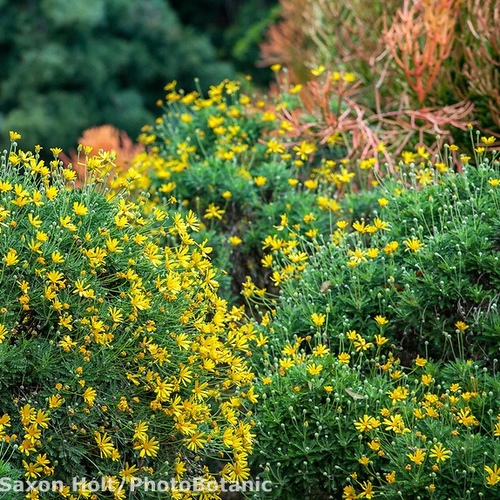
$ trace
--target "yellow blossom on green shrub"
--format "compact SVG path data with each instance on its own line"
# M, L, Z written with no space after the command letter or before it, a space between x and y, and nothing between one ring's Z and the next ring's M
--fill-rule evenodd
M191 213L185 218L160 206L149 216L144 213L143 204L117 194L107 197L101 175L107 173L109 157L105 154L93 159L94 167L81 189L72 187L69 175L56 156L48 168L42 168L38 154L20 150L12 143L8 160L3 160L0 183L1 238L0 242L2 302L0 310L0 444L3 456L28 479L62 481L64 492L69 491L72 477L116 478L113 498L126 498L125 486L119 478L140 477L190 479L197 477L215 477L221 472L229 481L249 475L247 460L253 445L252 422L248 419L245 407L256 400L252 387L253 374L245 361L254 332L239 326L242 309L231 308L217 294L217 287L206 244L197 246L191 236L201 222ZM229 463L224 469L206 469L208 456ZM110 498L108 493L96 493L95 498ZM219 498L218 492L211 492L205 498ZM161 244L168 237L169 245Z

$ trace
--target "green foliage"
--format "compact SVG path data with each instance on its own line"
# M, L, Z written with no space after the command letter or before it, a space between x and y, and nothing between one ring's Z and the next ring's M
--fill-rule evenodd
M10 463L8 462L9 456L3 456L4 448L7 448L5 444L0 444L0 477L5 481L7 481L7 485L2 485L3 489L0 489L0 492L2 500L17 500L19 493L10 491L2 491L8 488L8 485L13 483L15 481L21 481L21 471L14 469Z
M461 155L462 173L449 168L454 148L444 150L447 157L431 162L428 157L405 153L396 178L381 179L375 189L344 197L336 231L329 235L320 233L313 238L300 233L272 251L273 271L282 276L279 295L256 327L263 350L253 355L251 364L260 377L257 387L259 401L255 408L257 441L252 463L261 477L274 483L273 494L251 498L308 499L347 498L456 498L475 498L493 493L500 482L498 463L500 429L498 363L498 288L498 250L500 166L497 151L487 151L494 138L476 137L474 159ZM297 243L309 256L305 266L293 269L289 246Z
M289 300L281 300L285 313L277 319L281 330L307 335L313 327L308 317L314 312L328 313L328 331L365 330L376 315L387 316L390 325L386 332L406 360L424 352L436 359L472 357L490 363L498 356L498 290L500 283L498 268L498 230L500 226L498 211L500 200L497 187L498 161L494 153L491 158L478 155L476 167L470 165L466 157L462 173L453 173L440 161L433 165L423 158L415 164L400 164L400 180L382 179L379 186L371 192L345 196L343 203L346 220L338 223L341 228L334 236L334 244L320 240L321 250L315 251L315 243L303 238L305 249L311 254L310 263L300 276L300 288L291 280L283 285ZM465 322L469 327L457 334L456 322ZM292 263L285 253L281 262L281 270ZM334 335L330 340L338 348L338 341ZM347 231L349 224L353 230Z
M2 64L0 68L2 102L0 106L0 132L5 138L8 130L23 130L23 136L29 145L43 144L60 146L67 150L72 147L85 128L104 123L110 123L136 137L142 125L152 119L153 107L165 82L174 78L189 86L196 75L204 87L232 74L230 65L216 61L215 52L207 37L181 25L168 3L162 0L149 0L138 2L119 0L93 0L88 2L51 0L38 2L25 1L0 5L0 44L2 51Z
M268 85L272 75L268 68L256 67L259 59L259 43L263 40L265 31L269 24L277 18L277 0L252 0L248 1L234 0L195 0L188 3L182 0L170 0L170 4L179 16L184 25L193 27L198 31L208 36L216 49L219 59L228 60L233 63L237 71L245 75L250 75L255 83L262 85Z
M498 467L500 424L497 414L500 401L498 377L472 363L454 362L446 364L432 363L401 370L397 365L388 369L385 365L391 357L384 348L379 347L373 359L353 350L350 363L345 364L332 352L316 350L321 340L297 338L288 345L288 351L258 385L259 402L255 413L257 440L252 462L262 480L270 480L274 487L270 494L249 496L254 499L295 499L364 498L362 494L371 492L375 498L430 498L443 499L460 497L471 499L495 493L498 481ZM285 359L294 365L285 369ZM304 354L311 348L312 354ZM359 375L368 372L364 378Z

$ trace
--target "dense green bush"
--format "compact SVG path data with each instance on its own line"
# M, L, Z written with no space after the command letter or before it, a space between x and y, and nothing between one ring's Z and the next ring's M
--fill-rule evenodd
M448 163L452 155L440 161L407 154L400 166L399 179L380 179L380 185L369 192L345 196L334 234L317 234L315 239L289 228L295 236L272 252L274 272L282 276L279 295L256 327L264 353L257 351L251 360L256 373L260 374L256 412L257 445L253 460L256 471L275 485L272 496L253 498L306 499L347 498L478 498L492 494L499 485L500 387L497 374L499 353L498 252L500 166L497 152L486 152L493 138L477 138L474 159L462 156L462 173L454 172ZM310 256L300 270L289 257L290 243Z
M137 156L129 170L110 182L110 187L115 190L125 187L144 200L151 208L173 198L182 212L197 214L202 220L201 230L195 237L199 245L208 238L214 265L229 274L220 278L225 298L237 300L241 291L241 284L249 275L255 283L247 282L249 288L271 285L269 273L261 268L262 241L272 233L275 239L270 244L275 244L285 225L303 224L305 219L313 232L330 230L332 213L340 207L334 198L340 186L348 185L354 175L333 172L336 162L313 156L317 145L303 141L286 141L280 137L289 123L279 118L274 101L251 97L240 89L241 83L234 81L224 81L210 88L206 96L196 92L187 93L175 87L175 82L168 86L164 110L154 126L146 126L140 140L147 146L147 151ZM333 148L327 145L322 148L331 156ZM324 179L326 170L330 177Z
M400 179L382 179L379 186L368 192L346 196L342 202L345 218L337 222L338 228L331 238L328 234L319 235L316 241L303 237L301 241L305 251L312 254L308 265L302 273L288 272L287 276L297 276L299 283L290 280L282 285L286 291L280 302L284 312L278 319L280 331L308 335L313 327L308 318L315 311L328 316L328 331L367 330L370 335L376 333L376 327L369 320L377 315L387 316L389 323L385 333L408 360L418 353L427 353L435 359L461 357L470 357L490 363L499 355L498 337L500 320L498 309L500 278L498 263L500 217L498 210L500 199L498 188L499 179L497 154L476 153L477 166L470 165L468 157L462 157L463 173L455 173L439 160L432 164L427 160L414 156L415 163L401 164ZM280 272L292 264L285 254L281 260ZM465 323L466 327L457 334L457 322ZM276 262L280 262L280 250L272 254ZM328 340L338 347L338 339L334 336ZM314 251L319 242L322 250Z
M175 78L187 86L191 86L195 75L205 87L233 73L230 65L217 61L215 52L207 37L181 25L175 13L164 0L146 0L139 2L119 0L62 1L52 0L8 2L1 0L0 5L0 46L2 57L0 68L0 91L2 98L0 105L0 135L6 138L8 130L22 130L24 139L28 145L42 144L61 147L66 151L73 146L85 128L109 122L136 138L142 124L152 120L154 103L161 95L161 90L165 82Z
M273 483L273 492L262 495L256 494L251 498L289 500L300 498L311 500L370 498L398 499L402 498L471 499L498 495L500 441L500 419L498 415L500 384L497 377L475 363L458 361L445 364L431 362L422 357L416 358L412 367L404 369L386 346L377 346L365 352L346 340L343 352L327 349L319 334L308 340L303 337L295 338L283 348L283 352L273 368L258 384L259 403L255 413L257 438L253 460L256 475ZM313 354L305 354L310 348Z

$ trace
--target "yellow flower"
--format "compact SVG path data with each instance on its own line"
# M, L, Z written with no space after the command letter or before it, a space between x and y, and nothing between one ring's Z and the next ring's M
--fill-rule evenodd
M126 483L130 483L133 478L135 477L134 474L139 471L139 470L136 465L134 465L130 466L128 462L125 463L125 468L123 469L119 472L119 476L123 478L124 479Z
M12 184L10 182L6 181L1 181L0 179L0 192L7 192L12 190L13 188Z
M387 482L390 484L394 483L395 481L396 472L395 471L391 471L393 472L387 474L384 476Z
M33 214L29 213L28 216L29 221L32 226L38 229L42 225L43 221L41 219L39 215L33 216Z
M338 355L338 361L343 364L348 364L350 360L350 355L347 353L343 352Z
M380 315L376 315L374 319L380 327L388 323L389 322L385 317Z
M154 457L157 455L159 448L159 442L155 437L150 438L146 436L144 440L138 443L134 447L134 449L139 451L139 456L142 457L149 456Z
M425 450L420 448L416 448L413 453L410 453L406 455L409 459L417 465L421 465L423 462L425 458L426 454Z
M345 486L343 490L343 494L342 498L346 500L354 500L358 497L355 488L351 485L347 485L349 486Z
M61 226L67 229L71 232L72 232L76 231L76 227L72 222L71 224L71 219L69 215L68 215L64 217L60 217L59 221L60 221Z
M94 404L94 403L96 395L96 391L92 387L88 387L85 391L83 395L83 398L86 404L88 404L91 408Z
M344 74L343 79L346 83L352 83L356 80L356 76L354 73L348 72Z
M9 137L11 141L16 141L21 139L21 134L18 133L14 131L9 131Z
M196 452L199 448L203 448L205 443L207 442L207 440L204 436L204 432L196 431L193 435L188 438L185 439L185 443L187 444L187 448L192 451Z
M133 439L138 440L142 442L146 440L148 437L147 432L149 428L148 424L146 422L140 421L136 424Z
M48 401L49 403L49 408L56 408L62 405L64 401L64 400L59 394L55 394L55 395L50 396Z
M434 380L434 379L431 374L422 374L421 379L423 385L426 386L430 385Z
M316 180L310 179L306 179L308 180L304 181L304 185L307 189L312 190L316 189L318 185L318 181Z
M418 252L422 247L423 249L424 245L418 238L414 237L405 240L404 243L406 247L405 251L409 251Z
M230 463L226 464L222 471L223 477L229 481L235 483L240 483L246 481L250 476L250 470L248 466L247 460L241 458L234 463Z
M240 237L236 236L231 236L229 239L229 243L230 241L231 245L236 246L240 245L242 243L242 239Z
M370 234L375 232L376 230L375 226L370 225L366 225L365 221L355 221L352 225L353 229L362 234L366 234L366 233Z
M264 186L266 184L267 180L267 178L263 176L256 176L258 177L254 177L254 181L257 186L260 187Z
M354 422L354 425L360 433L364 432L366 433L380 426L380 421L375 418L368 415L364 413L364 416L359 418L358 421Z
M4 261L6 266L11 266L17 264L19 261L18 254L16 250L12 248L10 248L8 252L3 258Z
M466 407L465 409L460 409L456 417L455 418L456 421L467 427L469 427L473 425L479 425L479 423L475 417L471 412L470 408Z
M5 339L5 338L8 333L8 331L6 327L2 324L0 324L0 343L2 343ZM0 425L1 423L1 418L0 420Z
M485 144L486 145L491 145L495 143L496 139L494 136L489 136L491 137L481 137L481 142Z
M435 445L431 448L429 456L432 458L435 458L436 462L438 463L442 461L443 462L450 458L451 454L451 451L443 447L442 443L437 443L439 444Z
M94 438L100 451L101 458L110 458L113 456L114 446L112 442L110 437L105 432L102 436L97 430L94 435Z
M311 316L311 320L313 321L314 325L318 327L322 326L325 322L326 318L326 315L322 313L318 314L319 313L313 313Z
M455 324L455 326L460 332L464 331L469 328L469 324L468 326L465 322L459 321L458 320Z
M411 431L407 428L406 428L403 420L401 414L397 414L384 419L383 424L387 426L384 430L391 430L397 434L401 434L406 433Z
M497 422L495 425L493 432L493 435L497 437L500 437L500 422Z
M499 469L497 464L494 464L493 469L488 466L484 466L484 470L488 473L488 475L486 479L487 483L489 486L493 486L500 482L500 469Z
M387 393L394 404L398 401L405 400L408 396L409 392L408 388L407 388L403 386L398 386L397 388L392 391L388 391Z
M36 478L40 476L43 470L43 468L40 464L34 463L29 463L29 464L25 461L23 459L22 463L26 471L25 475L28 479L32 478Z
M312 376L317 375L322 371L323 367L321 364L316 365L315 363L312 363L308 364L306 369Z
M365 351L373 347L373 343L369 342L367 342L364 338L359 335L358 335L357 339L353 341L353 344L357 352L361 351Z
M362 498L371 499L375 496L375 492L373 490L373 486L371 482L369 481L364 481L361 485L361 487L363 491L360 493L359 498Z
M326 69L326 67L322 64L317 67L310 70L312 75L316 76L320 76Z
M375 342L377 346L381 346L388 342L388 339L385 337L381 335L375 335L374 338Z
M416 366L421 367L425 366L427 364L427 360L426 359L421 357L418 354L417 357L415 360L415 362Z
M329 349L326 345L322 344L320 344L313 349L313 355L318 357L322 357L330 352Z
M297 156L303 161L308 159L310 155L317 151L317 146L313 143L309 143L303 140L299 146L294 146L293 149Z
M88 211L88 209L86 206L79 202L74 202L73 205L73 212L76 214L74 215L83 216L87 215Z
M204 215L206 219L211 219L215 217L216 218L220 220L221 220L225 212L226 211L217 206L212 203L210 203L206 210Z
M59 251L55 251L51 253L51 258L54 264L56 264L63 263L65 259Z
M387 243L383 249L384 253L388 254L389 255L395 252L399 246L399 243L396 241L392 241L388 243Z
M72 347L76 346L78 344L74 341L73 341L69 335L65 335L58 343L59 346L62 347L65 352L69 352L70 351Z

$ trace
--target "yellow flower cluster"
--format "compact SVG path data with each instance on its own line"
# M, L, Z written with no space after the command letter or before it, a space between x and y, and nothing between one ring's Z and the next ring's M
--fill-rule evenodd
M31 348L36 361L9 377L8 387L2 389L1 406L6 412L0 419L0 440L12 449L12 460L24 468L26 479L53 477L68 484L69 479L58 463L63 455L77 466L84 457L97 464L86 473L96 476L104 473L119 485L120 479L148 475L176 474L179 480L193 474L205 475L200 458L215 453L230 462L221 473L229 482L249 477L248 457L253 445L252 423L246 416L245 407L257 400L252 384L254 376L245 359L257 339L254 330L242 324L243 309L229 306L217 294L216 273L207 257L211 250L207 243L197 244L190 235L199 228L199 220L192 212L185 217L158 207L145 214L144 204L116 195L107 199L99 192L103 173L98 167L81 190L71 187L73 177L57 158L46 168L36 155L15 150L12 146L9 163L3 164L0 182L2 289L6 290L0 314L0 346L12 357L21 349ZM125 492L116 486L114 498L125 498ZM65 485L63 493L66 498L77 500ZM31 382L22 383L28 372ZM219 498L215 492L205 498Z

